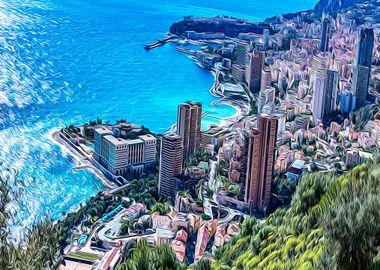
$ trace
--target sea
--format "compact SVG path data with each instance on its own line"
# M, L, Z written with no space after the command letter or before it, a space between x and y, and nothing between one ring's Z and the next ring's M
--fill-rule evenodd
M158 134L167 131L176 120L177 103L189 100L202 102L204 109L211 117L203 119L203 128L207 129L211 123L218 123L217 119L235 115L236 109L225 104L213 104L217 99L208 92L214 81L213 74L201 69L187 56L175 50L175 45L169 44L150 51L144 50L144 45L162 38L172 23L181 20L185 15L204 16L228 15L258 21L275 15L310 9L314 7L316 0L264 0L245 1L241 0L179 0L175 1L157 0L0 0L0 174L19 197L20 203L10 205L9 211L13 217L11 225L17 233L43 218L59 219L63 214L76 209L79 204L104 188L101 182L91 172L74 170L77 161L51 139L51 132L70 125L77 125L101 118L104 122L124 119L145 126ZM15 182L15 174L19 180Z

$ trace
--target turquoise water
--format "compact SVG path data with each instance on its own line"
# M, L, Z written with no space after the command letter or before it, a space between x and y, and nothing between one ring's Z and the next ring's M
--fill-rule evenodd
M21 206L14 207L16 227L21 228L44 216L59 218L61 214L77 207L79 203L102 189L102 185L91 173L84 171L72 171L75 161L50 140L49 132L70 124L81 124L97 118L113 121L123 118L146 126L157 132L164 132L176 121L177 103L189 100L203 101L204 109L214 116L225 117L235 114L235 109L226 105L210 106L216 99L208 93L214 79L211 73L202 70L186 56L174 50L174 46L169 44L151 51L144 51L143 45L162 37L173 21L178 21L185 15L203 16L230 15L258 20L278 14L312 8L316 1L307 0L229 1L224 0L206 1L194 1L178 0L174 5L171 1L99 0L2 0L0 6L0 157L3 175L7 175L5 168L17 168L24 185ZM211 123L206 119L204 127Z

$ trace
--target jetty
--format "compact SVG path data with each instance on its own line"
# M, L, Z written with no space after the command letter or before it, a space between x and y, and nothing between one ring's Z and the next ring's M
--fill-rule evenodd
M150 50L152 49L163 45L174 40L174 39L178 37L174 35L171 35L171 36L164 38L152 43L148 44L144 46L145 50Z
M194 56L196 55L196 51L192 50L179 47L177 47L176 50L177 51L187 54Z

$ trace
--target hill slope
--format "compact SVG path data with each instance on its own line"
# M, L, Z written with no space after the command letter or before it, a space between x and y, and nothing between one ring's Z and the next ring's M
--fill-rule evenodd
M380 177L379 158L373 161L369 161L353 169L348 173L342 176L318 173L306 175L302 180L298 187L289 209L281 209L270 215L265 224L260 224L254 219L247 220L243 223L240 234L229 243L217 251L215 259L212 263L213 269L335 269L373 269L378 267L376 249L379 245L380 227Z

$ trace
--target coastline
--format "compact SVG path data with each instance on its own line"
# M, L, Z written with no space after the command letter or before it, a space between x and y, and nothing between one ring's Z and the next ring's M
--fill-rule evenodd
M57 129L53 129L47 133L47 136L51 142L58 146L64 155L69 155L79 164L72 164L73 166L72 170L86 170L100 180L104 188L102 191L105 192L112 190L118 187L117 185L106 177L101 170L96 167L89 159L90 157L84 153L78 153L84 149L78 150L80 147L72 145L61 137L61 130ZM222 104L234 108L236 112L230 116L218 118L219 123L216 125L223 127L228 127L232 123L239 121L243 117L244 113L243 113L247 108L243 107L241 104L237 104L236 100L234 100L218 92L218 88L222 85L217 78L217 71L211 70L211 72L215 80L209 90L210 94L219 99L211 103L212 106L217 106L218 104ZM169 130L164 133L174 132L176 129L176 122L170 126Z
M210 72L214 78L212 85L209 90L210 95L218 99L211 103L211 106L215 106L215 107L219 104L229 106L235 109L235 113L232 115L224 117L217 117L218 121L217 125L223 127L228 127L230 122L235 122L240 120L247 112L250 108L248 103L245 107L237 103L237 101L222 94L217 89L222 85L217 79L217 71L211 69ZM164 134L171 133L176 131L176 123L173 123ZM189 57L193 62L198 63L193 58ZM207 72L207 71L202 68L203 72Z
M220 71L211 70L210 72L212 73L214 78L214 82L212 86L209 91L211 95L217 98L218 98L218 100L213 102L213 104L222 104L233 107L236 111L234 115L226 117L220 118L220 125L223 126L228 126L227 122L235 122L237 121L246 114L249 113L246 111L250 109L249 103L248 105L247 103L245 108L242 104L238 104L237 100L230 98L219 92L219 88L223 85L217 78L218 72ZM240 85L238 84L234 84L238 86Z
M90 173L96 176L101 182L105 188L103 191L107 191L113 189L117 187L117 185L105 177L103 173L97 168L92 164L90 160L88 160L88 156L82 155L82 156L78 153L78 149L74 148L74 146L70 145L68 142L61 138L61 130L51 130L47 135L50 140L55 144L60 147L61 151L65 154L69 155L75 159L79 165L73 164L73 170L86 170Z

